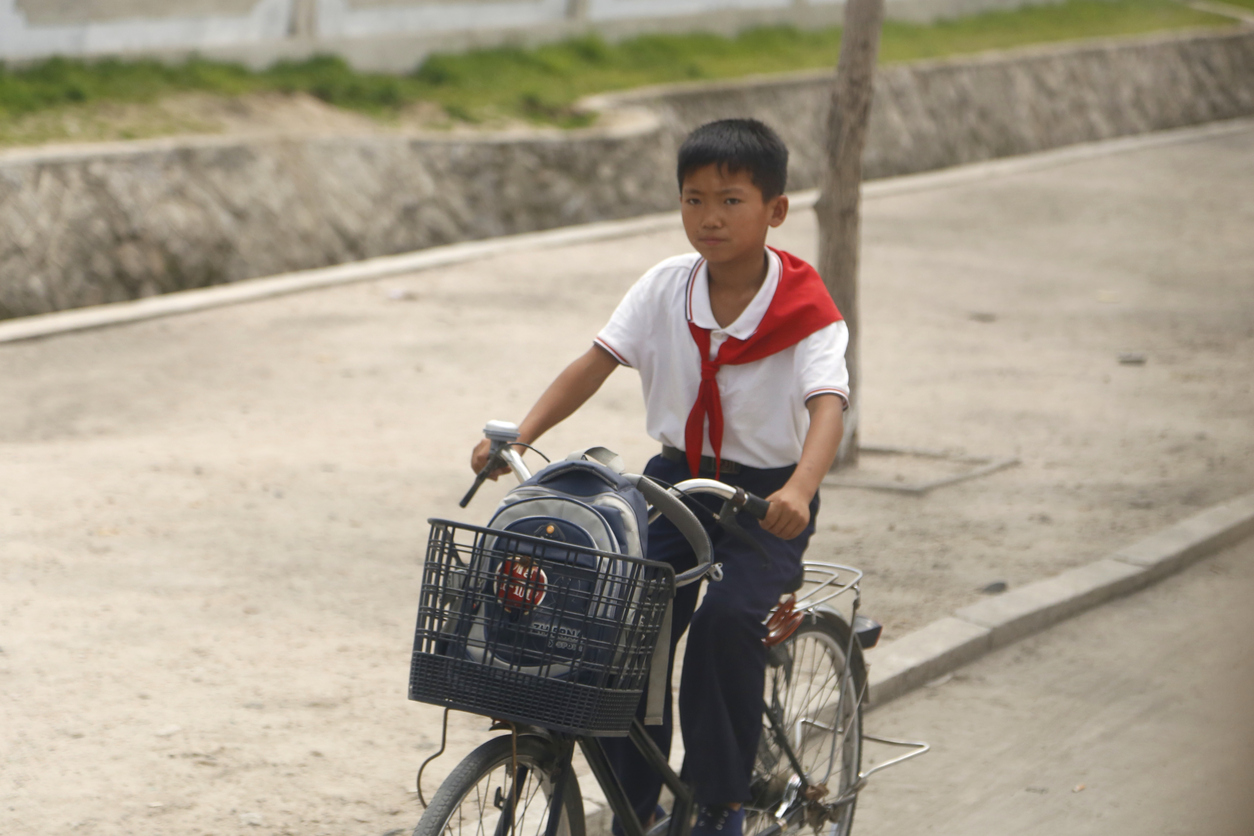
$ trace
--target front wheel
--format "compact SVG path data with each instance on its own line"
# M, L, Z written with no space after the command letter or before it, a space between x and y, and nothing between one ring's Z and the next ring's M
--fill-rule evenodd
M556 755L543 739L533 736L517 737L517 770L515 783L513 766L515 753L512 736L502 736L488 741L471 752L445 779L414 830L414 836L541 836L547 832L552 799L558 780L563 781L560 819L557 824L557 836L585 836L582 802L577 780L572 769L567 767L562 776L555 778Z
M808 785L817 789L819 804L831 804L849 792L858 780L861 756L861 698L865 681L865 671L857 644L844 621L810 613L790 638L770 651L764 693L764 723L753 779L754 798L745 823L746 835L772 829L779 815L801 803L793 757L800 766ZM834 820L820 822L794 815L787 832L796 832L807 825L815 825L819 836L848 836L852 827L854 800L834 810Z

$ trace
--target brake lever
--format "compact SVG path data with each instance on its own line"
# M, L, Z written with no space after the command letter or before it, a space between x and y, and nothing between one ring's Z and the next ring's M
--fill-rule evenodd
M764 564L769 566L771 559L771 554L736 521L736 507L733 503L734 498L725 500L721 509L714 516L718 525L739 540L751 546L761 555Z

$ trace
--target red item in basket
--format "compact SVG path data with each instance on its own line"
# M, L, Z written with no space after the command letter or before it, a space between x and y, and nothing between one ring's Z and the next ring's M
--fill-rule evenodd
M541 568L535 565L527 558L511 558L505 560L498 569L497 596L507 609L519 608L528 611L539 605L545 597L547 584L547 576Z

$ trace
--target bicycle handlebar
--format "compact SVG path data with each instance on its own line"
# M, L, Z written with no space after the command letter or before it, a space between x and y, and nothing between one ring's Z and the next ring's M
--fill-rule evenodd
M711 564L712 546L704 527L681 498L689 494L710 494L728 501L736 511L742 510L761 521L769 511L769 502L743 489L711 479L698 478L686 480L668 489L645 475L622 474L639 489L651 506L650 522L660 513L674 524L692 547L697 558L697 566L675 576L676 588L692 583L708 573L717 580L722 576L717 564ZM483 432L491 442L487 463L476 475L474 483L458 505L464 509L490 474L499 467L505 466L512 470L521 484L533 475L512 445L518 440L517 426L507 422L490 421Z
M738 488L737 490L741 492L745 495L741 505L744 510L760 522L764 520L770 508L770 503L765 499ZM733 506L737 506L737 499L733 498Z
M532 476L529 470L512 446L519 438L518 426L508 422L492 420L485 426L484 435L491 442L488 459L483 469L478 472L470 489L459 503L459 507L466 508L469 503L482 485L495 469L501 466L506 466L513 470L521 483Z
M675 525L692 547L698 563L694 568L676 575L675 584L677 588L698 580L710 570L712 547L709 537L704 528L691 509L664 487L645 476L633 476L636 485L649 503Z

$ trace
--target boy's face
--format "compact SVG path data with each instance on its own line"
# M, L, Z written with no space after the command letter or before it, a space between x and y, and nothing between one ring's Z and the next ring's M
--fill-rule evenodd
M759 188L754 184L748 171L741 170L733 172L712 163L688 173L684 178L681 190L681 214L687 237L698 253L712 265L730 264L741 261L761 260L769 228L779 226L787 216L788 200L784 194L765 201Z

